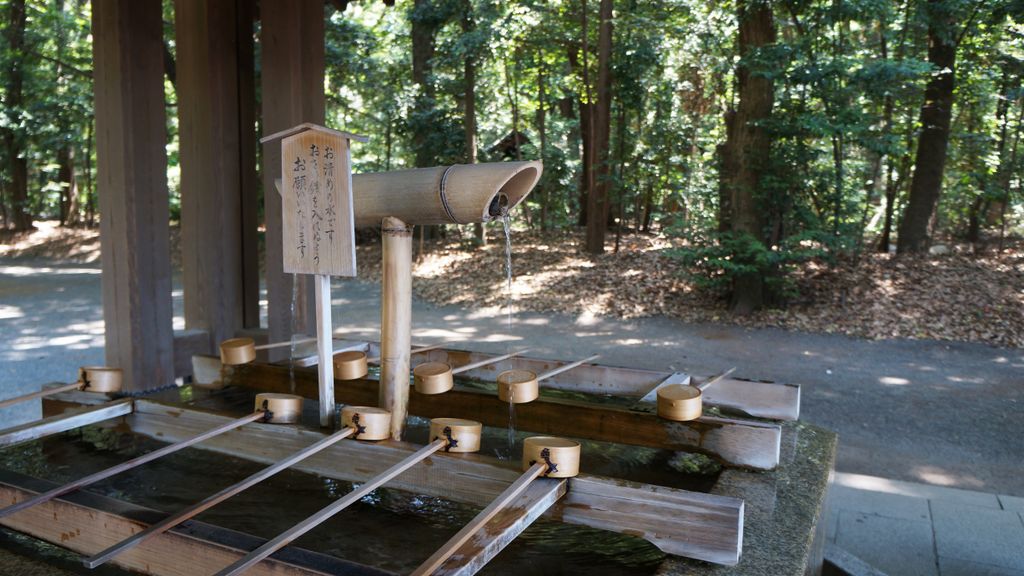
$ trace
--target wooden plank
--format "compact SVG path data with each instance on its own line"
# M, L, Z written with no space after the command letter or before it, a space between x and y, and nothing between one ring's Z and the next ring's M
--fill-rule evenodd
M437 576L471 576L479 571L538 518L557 502L566 493L567 481L563 479L540 479L531 483L529 487L476 533L436 570L431 573Z
M714 407L740 415L779 420L797 420L799 415L800 389L799 385L754 381L727 377L709 388L704 395L705 406ZM595 394L606 394L641 399L669 377L673 373L591 364L576 367L572 372L545 380L543 386L547 388ZM493 355L484 353L453 350L436 350L430 354L419 357L414 363L430 361L447 362L453 366L483 359ZM520 357L515 360L514 366L539 374L560 365L562 361ZM466 373L462 377L493 383L499 371L508 369L508 364L482 367Z
M283 271L287 273L351 277L356 276L356 262L351 190L349 186L348 139L314 130L307 130L287 137L278 144L282 149L281 163L282 188L277 198L269 197L268 202L279 200L282 204Z
M206 353L213 353L220 342L234 335L243 326L242 247L241 163L238 88L237 19L235 2L218 0L175 0L177 61L177 81L181 175L181 235L185 328L205 330L209 335L204 347Z
M290 455L286 458L271 465L181 511L175 513L163 520L153 524L144 530L84 560L84 566L93 569L127 550L136 546L148 539L165 532L270 477L302 460L355 433L355 429L346 427L302 450Z
M521 476L443 545L413 571L410 576L429 576L489 523L497 514L501 512L530 487L531 483L548 470L546 463L536 463Z
M690 385L691 383L691 377L687 374L677 372L672 374L653 388L638 401L642 403L655 405L657 401L657 391L662 388L671 385L677 384Z
M81 492L50 501L1 520L1 525L84 555L91 555L166 517L160 512L86 492ZM261 544L264 540L242 533L191 520L186 524L164 533L117 557L113 562L126 569L156 576L193 576L197 574L210 574L240 557L248 550ZM333 574L346 574L364 576L388 576L387 572L294 547L290 547L252 569L249 575L280 576L307 576ZM0 471L0 505L6 505L52 488L55 484L7 471Z
M260 328L260 292L259 211L261 204L256 163L257 157L254 23L256 18L256 0L235 0L236 10L236 54L238 81L239 179L241 199L242 311L244 328L256 329Z
M260 33L262 129L264 134L271 134L305 122L325 124L324 71L325 54L324 33L324 7L322 2L282 0L261 0L259 6L261 29ZM262 172L265 201L265 259L269 338L273 342L290 339L293 330L311 335L315 324L314 290L312 280L305 276L297 276L293 318L293 277L283 271L282 207L275 194L274 180L281 178L281 146L277 141L262 146ZM287 358L287 351L272 351L269 357L275 361Z
M692 422L674 422L662 419L649 412L563 399L541 397L536 401L516 405L517 427L521 430L550 435L573 437L674 450L705 453L731 466L763 470L774 469L779 463L782 429L778 424L706 416ZM493 393L457 387L441 395L425 395L413 392L409 397L409 412L422 417L458 417L479 421L488 426L505 427L508 422L508 406ZM230 383L264 391L293 393L312 399L318 398L317 380L309 370L294 370L294 388L286 367L261 364L237 366ZM375 405L379 383L369 380L335 382L335 398L340 404Z
M94 88L97 148L97 162L102 260L102 283L106 364L123 369L125 392L142 391L171 385L174 379L168 189L166 182L166 119L164 102L162 1L158 0L111 0L97 3L93 11Z
M650 540L665 552L723 564L732 564L738 560L742 537L743 500L582 474L570 480L567 495L547 513L549 517L566 522L634 535ZM413 467L388 484L393 488L479 506L488 504L521 474L512 464L479 454L441 454L431 458L431 466ZM365 482L422 447L402 442L341 442L296 465L294 469L346 481ZM254 423L208 440L200 448L264 463L271 463L324 437L318 432L296 428ZM227 416L144 400L136 400L136 412L127 421L134 432L165 441L174 441L227 420Z
M27 423L0 431L0 448L11 446L19 443L37 439L116 417L132 413L132 399L125 398L120 400L95 406L88 406L72 409L61 414L44 418L40 420Z
M800 411L801 390L799 385L755 381L733 378L726 378L711 386L704 394L706 405L712 406L747 414L755 417L794 421L799 419Z
M217 576L236 576L301 536L307 533L349 506L357 502L385 483L447 446L446 439L438 439L423 447L380 474L371 478L345 495L306 518L226 568L217 573Z
M0 509L0 519L69 493L137 467L164 456L181 450L263 417L264 413L254 413L245 417L223 423L210 430L205 430L193 436L136 457L126 462L121 463L70 482L4 508Z
M208 354L210 350L210 336L205 330L192 329L188 330L174 330L174 365L175 377L185 378L194 374L194 369L191 359L198 354Z

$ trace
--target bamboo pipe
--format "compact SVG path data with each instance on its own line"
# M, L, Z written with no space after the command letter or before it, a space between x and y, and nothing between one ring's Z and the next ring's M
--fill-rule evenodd
M111 393L120 391L122 386L122 371L116 368L102 367L80 367L79 372L79 380L65 385L45 389L0 401L0 409L30 400L73 390L82 390L103 393Z
M592 355L592 356L563 365L538 375L528 370L515 369L502 372L497 377L499 399L505 402L514 403L526 403L535 400L539 395L539 382L577 367L585 363L598 359L601 355Z
M703 391L709 387L730 375L735 369L735 367L695 385L673 384L657 389L657 413L659 417L675 421L690 421L702 417Z
M398 218L385 217L382 221L381 344L381 366L379 406L391 413L391 436L396 440L401 440L406 420L409 391L412 307L411 303L412 267L412 228Z
M452 389L454 384L453 376L476 368L505 360L529 351L529 349L524 349L519 351L467 364L453 369L448 363L440 362L429 362L417 365L413 370L415 390L423 394L439 394Z
M84 560L83 564L90 569L94 569L116 556L200 514L218 504L309 457L313 456L343 439L357 433L359 429L359 407L345 407L349 412L355 415L356 425L350 425L279 461L179 512Z
M500 217L501 213L517 206L535 186L542 172L542 164L537 161L507 162L444 166L379 173L359 174L353 176L353 202L356 227L377 226L383 218L390 216L398 218L411 225L438 224L460 224L484 222Z
M539 180L544 166L538 161L524 161L442 166L389 172L358 174L352 176L352 189L355 224L357 228L373 227L389 216L398 218L411 225L438 224L460 224L486 222L499 217L505 211L510 210L522 202ZM279 193L281 189L280 180L274 180Z
M579 472L580 444L570 440L552 437L529 437L524 442L523 468L525 472L493 501L431 556L412 572L410 576L427 576L434 573L453 554L517 497L528 488L531 483L539 477L565 478L577 476Z
M281 548L308 532L395 477L440 450L455 451L456 443L451 441L452 431L450 426L445 426L445 437L437 437L429 444L392 466L382 473L368 480L356 489L300 522L216 574L216 576L230 576L240 574L255 565ZM432 421L432 431L435 423ZM479 432L476 440L479 442ZM480 423L475 423L478 428Z
M21 501L0 510L0 519L38 504L43 503L86 486L105 479L188 447L251 422L268 417L269 410L259 410L253 413L190 438L164 447L74 481Z

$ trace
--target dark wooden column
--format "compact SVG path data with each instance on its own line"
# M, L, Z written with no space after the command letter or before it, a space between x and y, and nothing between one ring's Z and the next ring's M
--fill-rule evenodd
M205 350L212 353L220 341L233 336L245 325L246 295L257 302L258 278L251 287L245 284L245 267L243 200L246 196L255 197L254 130L251 116L253 93L243 91L242 75L251 69L251 18L248 22L248 43L244 42L246 25L240 17L240 4L248 4L250 0L176 0L175 5L177 51L177 86L180 139L182 216L182 258L186 329L205 331L208 341ZM243 118L245 108L250 117Z
M325 123L325 102L323 89L324 69L324 2L320 0L260 0L262 68L261 74L263 134L268 135L304 122ZM280 140L263 145L262 161L266 227L266 279L268 302L268 321L271 341L280 341L288 338L292 331L292 275L283 273L282 255L281 202L273 181L281 177ZM296 328L311 335L315 328L315 317L312 278L300 275L295 304Z
M166 125L164 105L161 0L94 0L93 5L94 86L97 142L99 206L101 217L102 282L107 364L124 369L127 391L139 391L173 384L173 359L168 192L166 182Z

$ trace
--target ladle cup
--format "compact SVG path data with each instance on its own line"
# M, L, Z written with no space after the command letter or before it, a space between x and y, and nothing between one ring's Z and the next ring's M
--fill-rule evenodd
M521 476L439 549L413 572L410 576L426 576L434 573L449 558L492 519L528 488L531 483L539 477L558 478L568 478L578 475L581 448L578 442L562 438L545 436L525 438L522 465L524 472Z
M30 400L75 390L108 394L121 391L122 385L122 370L118 368L92 366L80 368L78 381L29 393L19 396L0 401L0 409Z
M681 384L673 384L657 389L657 413L659 417L675 421L692 421L702 416L703 391L712 385L730 375L736 368L732 368L701 383L691 385Z
M352 350L336 353L333 357L334 373L335 379L344 380L353 380L365 377L368 372L368 364L375 364L380 362L380 357L368 358L365 352ZM410 354L416 354L429 351L443 346L443 344L432 345L414 348L410 352Z
M454 385L454 375L487 365L499 362L527 352L529 348L519 351L482 360L461 366L453 369L448 363L440 362L429 362L417 365L413 370L415 391L424 394L438 394L446 392L452 389Z
M254 339L249 337L240 337L224 340L220 346L221 364L231 366L245 364L254 361L258 351L318 342L316 338L305 338L297 340L256 345Z
M433 440L426 446L402 460L375 477L369 479L353 491L325 507L219 572L216 576L228 576L240 574L349 506L358 501L377 488L424 459L441 450L448 452L470 452L478 450L482 425L478 422L466 420L446 418L439 418L431 421L431 436Z
M539 397L539 382L577 367L585 363L598 359L600 355L591 356L550 370L539 375L529 370L515 369L502 372L497 376L498 396L501 401L517 404L531 402Z

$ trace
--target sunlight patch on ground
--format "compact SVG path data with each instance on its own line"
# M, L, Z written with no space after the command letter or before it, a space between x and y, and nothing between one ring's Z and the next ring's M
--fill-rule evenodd
M9 275L18 277L64 275L98 275L102 273L101 268L90 268L78 267L68 268L64 267L22 266L11 265L9 266L0 266L0 274Z

